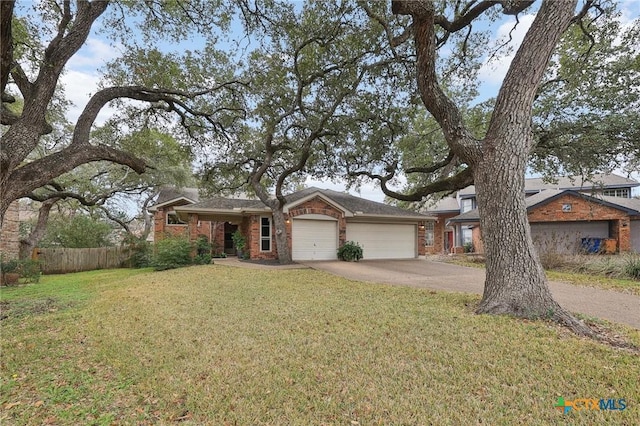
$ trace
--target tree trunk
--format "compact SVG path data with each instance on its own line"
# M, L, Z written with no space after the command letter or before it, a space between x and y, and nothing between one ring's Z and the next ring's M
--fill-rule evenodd
M520 154L518 148L527 138L522 135L513 135L497 146L492 155L488 155L476 165L474 172L477 200L486 259L486 278L483 295L477 313L506 314L527 318L546 318L563 323L580 334L591 335L592 331L566 311L554 300L548 287L546 277L532 240L527 215L524 188L524 180L527 156ZM515 148L515 152L507 148Z
M57 198L52 198L43 202L39 210L37 223L28 236L28 237L20 240L20 246L19 259L29 259L31 256L33 251L43 237L46 231L51 208L61 199Z
M288 242L288 236L284 213L281 206L272 206L273 222L275 230L277 255L280 264L289 264L293 263L292 256ZM277 201L273 204L279 204Z

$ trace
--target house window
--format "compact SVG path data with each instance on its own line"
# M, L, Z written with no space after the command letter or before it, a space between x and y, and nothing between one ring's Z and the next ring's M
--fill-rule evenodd
M473 238L472 235L472 229L469 227L462 227L462 241L463 245L472 243Z
M434 246L434 240L435 242L434 233L435 223L431 221L425 223L425 246Z
M603 190L602 194L605 196L609 196L626 198L630 198L630 192L629 188L620 188L616 189L609 189Z
M166 221L167 225L186 225L186 222L181 221L175 211L169 211L171 212L167 212Z
M271 219L268 217L261 217L260 230L260 243L261 251L265 252L266 251L271 251Z
M475 208L474 201L476 201L472 198L468 198L466 199L462 199L461 202L461 213L464 213L472 210Z

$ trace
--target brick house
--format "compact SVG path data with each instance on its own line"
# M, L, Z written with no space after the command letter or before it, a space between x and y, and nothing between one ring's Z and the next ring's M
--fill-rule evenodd
M287 196L288 203L284 209L290 249L294 260L322 260L337 259L337 249L347 241L357 241L363 248L365 259L388 258L414 258L425 254L426 229L431 228L435 218L335 191L315 188L307 188ZM257 199L237 198L215 198L200 200L195 189L177 191L173 189L166 189L161 192L156 203L150 210L154 215L154 238L157 242L166 235L184 235L194 240L203 234L213 244L214 254L223 252L229 255L236 254L231 235L238 229L247 240L247 253L250 259L277 259L275 232L270 209Z
M615 251L640 251L640 200L632 198L632 189L640 184L633 180L612 174L610 175L595 175L590 180L564 177L558 178L555 183L547 183L541 179L525 179L525 191L529 219L533 240L539 248L548 249L553 248L562 252L574 252L580 248L578 242L587 237L615 240ZM462 252L465 244L471 243L475 252L483 252L474 187L470 186L449 197L444 198L427 210L426 214L437 217L434 232L436 236L433 246L426 248L427 253L439 253Z
M10 204L8 209L0 226L0 253L3 259L17 259L19 255L20 244L19 225L19 202L17 200Z
M596 244L595 248L611 253L635 251L640 252L640 199L636 199L604 196L593 196L570 190L546 190L526 199L528 218L534 243L540 252L575 253L581 250L589 250ZM474 210L451 218L448 222L456 228L462 225L471 226L474 250L481 254L483 250L478 210Z

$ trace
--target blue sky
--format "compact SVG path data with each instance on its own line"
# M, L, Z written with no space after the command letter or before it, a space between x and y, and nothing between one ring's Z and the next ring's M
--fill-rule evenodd
M94 31L83 48L70 60L65 74L62 79L68 98L75 104L68 113L71 119L77 118L89 97L95 91L100 79L100 69L109 61L118 57L122 50L121 46L113 45ZM484 99L495 96L512 59L512 55L506 55L482 66L479 73L482 84L480 98ZM627 22L640 17L640 1L636 0L620 1L620 8L623 22ZM512 35L515 46L519 44L534 18L532 13L519 16L520 23ZM351 192L362 197L379 201L383 200L384 196L379 188L373 184L365 184L361 188L359 193L352 191ZM492 33L494 40L507 36L513 25L513 19L509 19L496 26ZM344 184L334 183L327 181L315 181L309 180L307 184L338 190L345 190ZM104 122L114 111L107 106L98 117L98 122ZM633 177L640 181L640 172Z

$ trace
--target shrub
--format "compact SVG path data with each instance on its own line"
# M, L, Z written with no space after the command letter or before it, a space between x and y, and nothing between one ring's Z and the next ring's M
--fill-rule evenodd
M550 250L539 253L540 262L545 270L558 270L563 268L568 265L567 258L566 256L554 250Z
M30 259L20 260L18 269L21 277L25 279L25 282L30 283L38 283L40 279L41 275L41 270L40 263L36 260Z
M153 268L158 271L182 267L192 264L191 251L191 244L186 238L178 237L168 237L168 236L155 243L155 248L152 263Z
M361 246L356 242L352 241L348 241L342 246L337 250L337 255L340 260L347 261L357 261L363 258L363 250Z
M238 251L243 251L246 246L246 239L239 230L236 230L232 235L232 240L235 247Z
M18 269L19 263L20 262L16 259L4 260L0 258L0 273L10 273L14 272Z
M640 255L631 255L625 258L623 270L626 275L633 279L640 279Z
M128 245L130 252L130 257L124 262L128 267L135 268L142 268L150 266L152 261L151 245L148 241L134 236L131 236L125 239L124 244Z
M212 259L212 258L211 254L206 253L204 254L198 254L194 257L193 262L195 264L199 265L210 264Z

